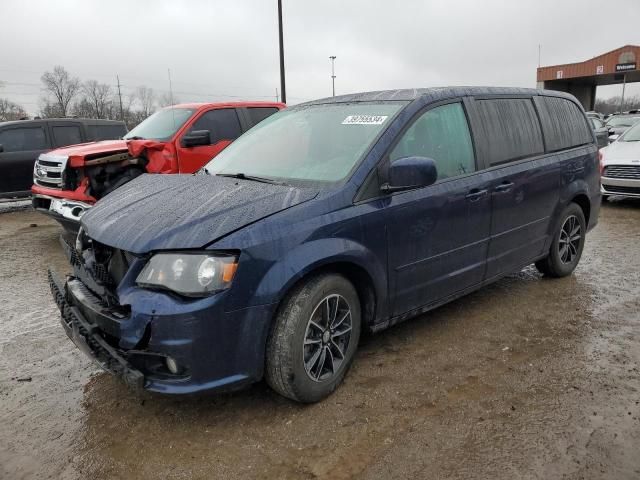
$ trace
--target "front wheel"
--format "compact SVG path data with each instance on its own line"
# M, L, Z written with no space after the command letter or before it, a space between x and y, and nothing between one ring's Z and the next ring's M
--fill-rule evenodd
M538 270L544 274L553 277L563 277L571 274L575 269L579 262L584 246L586 231L586 223L582 209L576 203L572 203L565 208L560 216L548 255L547 257L535 263Z
M361 312L359 298L353 285L343 276L335 274L327 274L312 278L294 290L284 302L278 313L267 345L266 366L266 380L275 391L288 398L305 403L317 402L331 394L342 381L354 358L360 335Z

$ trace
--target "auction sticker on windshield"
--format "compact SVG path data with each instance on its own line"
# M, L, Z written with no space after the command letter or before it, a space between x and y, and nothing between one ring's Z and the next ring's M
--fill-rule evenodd
M351 115L346 117L342 124L349 125L381 125L389 116L375 115Z

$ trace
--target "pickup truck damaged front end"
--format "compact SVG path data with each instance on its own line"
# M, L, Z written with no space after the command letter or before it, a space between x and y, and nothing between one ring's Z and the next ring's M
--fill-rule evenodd
M69 147L40 155L34 166L34 184L32 188L32 202L35 209L56 219L69 230L77 231L81 217L97 200L144 173L171 173L176 171L175 156L169 144L148 140L129 140L131 141L100 142Z
M205 390L223 390L239 388L260 378L262 372L257 359L261 352L255 352L256 356L236 355L232 352L257 350L252 344L257 338L246 338L239 334L260 317L265 321L272 314L268 307L253 308L234 312L225 312L221 306L225 293L188 301L171 294L141 289L134 283L148 258L112 248L86 238L82 241L83 233L80 229L78 248L62 239L62 246L73 268L73 274L62 280L53 271L49 270L49 281L52 293L61 314L61 322L66 333L76 346L109 372L118 376L133 388L170 394L193 393Z

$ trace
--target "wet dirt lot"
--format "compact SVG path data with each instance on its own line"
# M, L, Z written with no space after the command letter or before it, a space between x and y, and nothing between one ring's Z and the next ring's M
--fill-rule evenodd
M62 272L68 270L57 240L61 230L55 223L27 209L0 214L0 430L0 478L233 479L262 478L392 479L399 478L533 478L640 479L640 201L615 200L603 205L599 226L589 235L581 264L573 277L557 280L543 279L532 267L431 313L362 340L358 356L343 386L323 403L303 407L279 397L262 384L232 395L178 398L134 394L116 379L98 369L70 343L59 325L58 312L47 289L46 270L50 265Z

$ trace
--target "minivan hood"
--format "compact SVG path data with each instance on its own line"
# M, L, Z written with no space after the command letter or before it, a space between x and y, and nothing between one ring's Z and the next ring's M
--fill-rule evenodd
M135 253L145 253L156 250L200 248L236 230L263 218L314 198L319 191L313 189L292 187L231 178L205 175L158 175L146 174L140 176L103 198L81 218L82 227L89 237L101 243Z
M640 142L633 142L615 141L603 149L604 159L604 164L616 163L617 164L636 164L640 159Z

